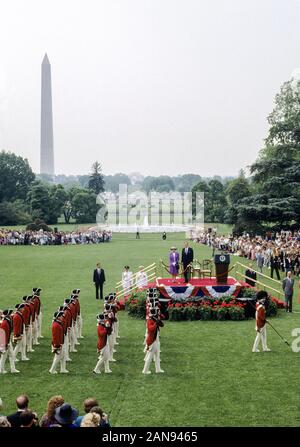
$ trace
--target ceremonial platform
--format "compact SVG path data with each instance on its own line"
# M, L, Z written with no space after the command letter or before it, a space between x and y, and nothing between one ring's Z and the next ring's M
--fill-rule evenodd
M192 278L189 283L185 283L183 278L177 279L175 283L171 278L156 278L156 281L149 284L148 287L156 287L160 294L160 298L168 300L173 299L187 300L191 298L195 299L199 299L207 297L219 298L228 295L237 297L243 287L250 287L244 281L238 281L232 277L228 277L226 283L222 284L218 283L215 277L210 278Z

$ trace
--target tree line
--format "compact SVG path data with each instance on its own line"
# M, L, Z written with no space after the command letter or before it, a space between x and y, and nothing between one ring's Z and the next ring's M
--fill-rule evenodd
M72 217L78 223L83 223L94 222L99 207L96 202L97 193L104 191L104 181L101 166L99 162L95 162L92 167L92 172L90 176L86 187L75 186L68 189L60 184L52 184L38 179L33 172L27 160L10 152L1 151L0 154L0 225L10 225L27 224L37 219L39 219L49 224L56 224L59 217L64 216L65 223L69 223Z

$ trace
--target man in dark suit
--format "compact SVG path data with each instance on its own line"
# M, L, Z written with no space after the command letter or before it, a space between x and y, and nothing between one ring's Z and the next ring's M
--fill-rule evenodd
M294 290L294 280L292 276L292 272L288 270L287 275L287 277L283 280L282 285L282 286L285 296L286 312L292 313L292 302Z
M250 264L248 269L245 272L245 282L250 285L250 286L255 287L257 278L257 274L256 273L252 268L252 264Z
M182 250L181 261L183 265L184 274L185 282L187 283L189 282L190 274L190 269L188 268L189 264L193 262L194 255L193 250L189 245L187 241L185 241L184 246L184 247Z
M28 395L20 395L16 400L17 408L18 408L17 412L14 413L8 416L7 415L7 419L10 423L13 428L16 428L21 426L20 415L25 411L28 409L29 400L27 396Z
M103 299L103 285L105 281L105 273L103 269L101 267L100 263L97 263L96 268L94 271L93 276L93 281L95 285L96 293L96 299L99 299L99 289L100 291L100 299Z

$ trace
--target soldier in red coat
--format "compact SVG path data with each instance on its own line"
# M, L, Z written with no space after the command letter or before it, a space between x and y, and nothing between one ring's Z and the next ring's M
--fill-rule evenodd
M112 372L109 367L109 348L108 343L109 323L106 319L104 314L99 314L97 317L97 332L98 336L97 351L99 356L96 366L93 371L96 374L101 374L101 367L104 366L104 373L110 373Z
M151 374L150 367L152 360L154 360L156 373L164 373L160 366L160 352L158 340L158 336L160 328L164 326L163 322L160 319L156 308L151 308L149 313L149 317L147 321L147 325L146 352L143 374Z
M27 302L30 308L30 319L28 343L27 351L30 352L34 352L33 345L33 338L35 323L35 306L33 301L33 297L34 296L31 295L27 296L26 302L26 304Z
M20 373L15 367L15 359L11 341L11 336L13 332L13 328L12 317L13 310L5 310L0 312L0 370L0 374L4 374L8 372L5 369L5 364L8 356L9 360L11 373Z
M114 348L115 342L114 325L116 321L116 318L113 312L113 310L111 304L106 303L104 306L104 314L106 323L108 328L109 328L108 335L109 358L109 361L114 362L116 362L116 359L114 359L113 355L116 351Z
M72 360L69 355L70 344L69 337L69 332L72 325L72 315L70 309L66 305L58 307L58 311L63 313L62 320L64 328L64 347L66 362L68 362L72 361Z
M76 323L76 331L77 339L82 338L80 339L84 338L82 335L82 330L83 322L81 312L80 303L79 299L80 289L75 289L72 291L71 298L72 300L73 298L76 306L76 312L77 316Z
M260 291L257 293L256 316L255 314L256 320L256 336L252 350L252 352L259 352L258 348L260 340L262 344L262 348L264 352L271 351L267 346L266 319L266 313L265 304L268 297L268 293L264 291Z
M16 344L14 349L14 353L15 361L19 361L17 358L18 353L21 352L21 361L29 361L26 355L26 338L24 318L22 311L25 306L24 302L15 305L15 311L12 315L13 325L13 340Z
M22 312L24 320L25 329L26 343L26 352L34 352L33 348L32 347L32 306L30 306L29 301L31 298L31 296L24 295L22 298L24 305Z
M54 357L52 365L49 371L52 374L57 374L56 369L60 363L60 373L69 373L66 369L66 362L65 355L63 347L64 343L64 324L62 320L63 312L55 312L53 316L52 329L52 352L54 353Z
M42 333L42 318L43 316L41 302L40 298L40 294L42 290L41 288L36 288L36 287L32 289L32 294L35 298L36 299L34 300L39 302L35 304L37 315L37 320L36 324L37 328L37 337L39 338L43 338Z
M68 322L69 320L71 324L70 327L68 324L69 330L68 328L69 347L70 347L69 351L72 352L77 352L75 345L76 344L75 329L74 330L76 320L73 319L76 318L76 313L74 305L72 305L72 301L71 298L67 298L64 302L64 307L67 307L68 318Z

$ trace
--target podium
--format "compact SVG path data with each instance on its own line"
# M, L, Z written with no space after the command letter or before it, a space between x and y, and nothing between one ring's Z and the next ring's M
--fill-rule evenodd
M230 257L229 255L221 254L216 254L214 260L215 264L216 276L216 280L218 284L226 284L227 282L229 265L230 263Z

